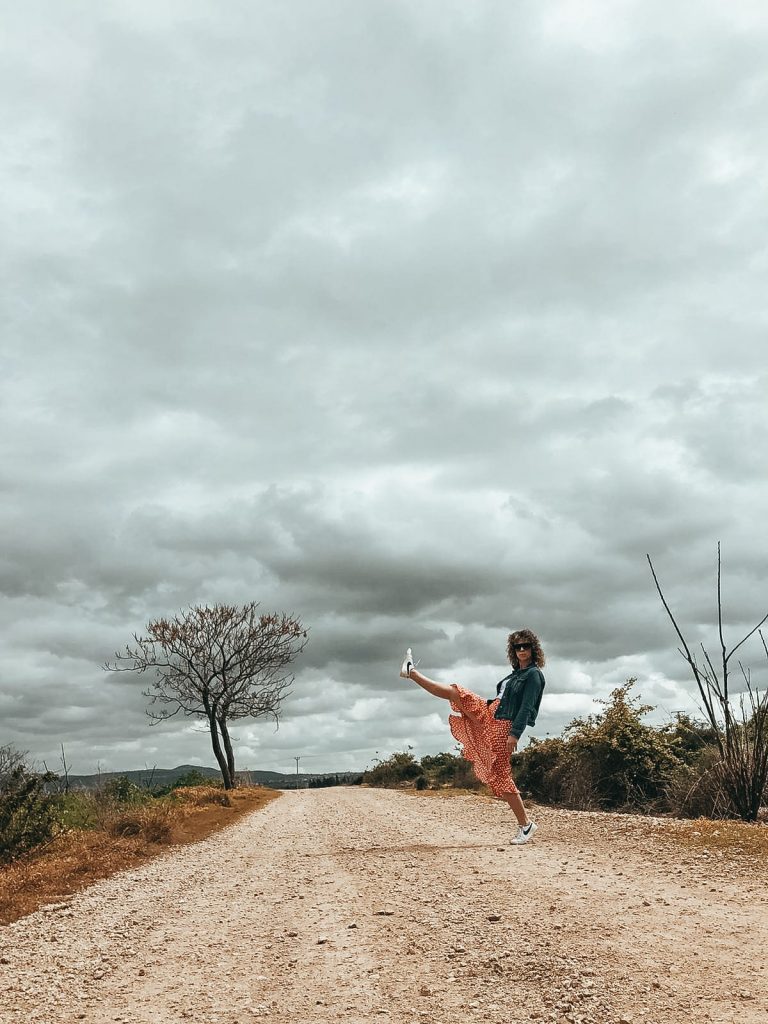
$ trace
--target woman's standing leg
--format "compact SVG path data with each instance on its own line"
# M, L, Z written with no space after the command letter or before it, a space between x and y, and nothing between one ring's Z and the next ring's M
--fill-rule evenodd
M519 792L508 792L503 794L501 798L507 802L514 814L520 826L525 827L529 824L529 820L527 814L524 804Z
M510 791L502 794L502 797L508 804L517 818L518 826L517 834L512 838L511 843L514 845L521 845L527 843L533 836L537 829L536 823L529 820L527 814L525 807L519 792L514 792Z

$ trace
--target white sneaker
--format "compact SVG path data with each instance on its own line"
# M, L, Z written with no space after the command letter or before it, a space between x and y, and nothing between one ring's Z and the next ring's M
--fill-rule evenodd
M530 822L526 827L518 826L517 832L511 841L511 845L521 845L527 843L533 836L537 830L537 826L534 822Z
M402 664L399 675L404 678L410 678L410 672L415 666L413 660L411 647L409 647L406 652L405 659Z

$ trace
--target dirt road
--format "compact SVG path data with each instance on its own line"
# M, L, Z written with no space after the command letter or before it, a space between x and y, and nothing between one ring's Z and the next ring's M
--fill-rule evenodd
M511 848L507 806L479 797L431 798L355 787L288 793L217 836L95 885L70 901L44 909L0 931L0 1020L4 1022L165 1024L192 1021L210 1024L357 1022L452 1024L469 1020L670 1024L706 1022L764 1023L768 1017L768 894L765 868L726 853L691 851L665 839L667 824L646 819L540 810L538 835L531 845Z

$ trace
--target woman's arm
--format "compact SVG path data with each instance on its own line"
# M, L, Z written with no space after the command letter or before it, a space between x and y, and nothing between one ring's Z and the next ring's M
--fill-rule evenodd
M515 740L513 749L515 749L520 738L528 723L530 717L535 713L537 701L543 685L540 673L537 669L528 676L521 698L518 710L510 726L510 738Z

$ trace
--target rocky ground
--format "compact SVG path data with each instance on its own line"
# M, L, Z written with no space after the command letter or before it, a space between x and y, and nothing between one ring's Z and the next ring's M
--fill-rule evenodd
M152 862L98 883L70 900L45 908L0 930L0 1021L5 1022L164 1024L193 1021L209 1024L357 1022L455 1024L469 1020L655 1024L711 1022L762 1024L768 1019L768 890L765 861L723 849L704 849L675 842L677 823L643 818L537 809L539 832L531 845L511 848L507 806L478 796L446 798L353 788L291 792L203 843L176 850Z

